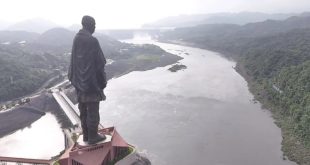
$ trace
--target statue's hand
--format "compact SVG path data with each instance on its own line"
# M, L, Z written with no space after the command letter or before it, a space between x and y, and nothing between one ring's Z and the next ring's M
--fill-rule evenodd
M103 93L102 100L105 101L106 99L106 95L104 93L103 91Z

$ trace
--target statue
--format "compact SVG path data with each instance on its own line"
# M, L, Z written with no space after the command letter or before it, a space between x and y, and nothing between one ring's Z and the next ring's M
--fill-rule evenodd
M98 134L98 127L100 119L99 112L99 102L106 99L103 90L106 86L107 82L106 78L105 69L106 60L102 51L99 43L97 39L91 35L95 32L95 19L90 16L84 16L82 19L82 28L76 35L73 41L72 51L71 58L71 63L69 69L68 77L71 84L75 87L77 94L78 103L78 107L80 112L80 117L83 134L83 141L89 144L94 144L107 138L103 135Z

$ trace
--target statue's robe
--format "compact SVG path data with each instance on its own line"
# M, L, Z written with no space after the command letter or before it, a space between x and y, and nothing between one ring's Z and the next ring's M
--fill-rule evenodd
M81 29L76 35L74 39L72 48L71 57L71 63L69 69L68 77L72 84L75 88L77 92L79 102L95 102L100 101L106 99L103 93L103 89L105 88L107 83L106 76L104 68L106 63L106 60L102 51L99 43L97 39L91 35L91 33L84 29Z

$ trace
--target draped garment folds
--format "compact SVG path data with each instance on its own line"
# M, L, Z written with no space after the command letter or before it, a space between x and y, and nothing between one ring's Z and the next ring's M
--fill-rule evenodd
M90 34L87 30L81 29L76 35L73 42L71 58L71 63L69 69L68 77L72 84L75 88L77 92L79 101L84 102L100 101L100 100L104 99L103 89L106 87L107 82L104 68L106 63L106 60L102 51L99 43L97 39Z

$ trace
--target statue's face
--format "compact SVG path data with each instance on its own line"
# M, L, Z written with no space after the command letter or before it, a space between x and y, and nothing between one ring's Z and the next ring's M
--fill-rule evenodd
M90 22L87 27L87 29L92 35L95 31L96 27L96 22L94 21L92 22Z
M91 34L93 34L95 31L95 27L96 29L95 23L93 24L91 24L90 29L89 29Z

